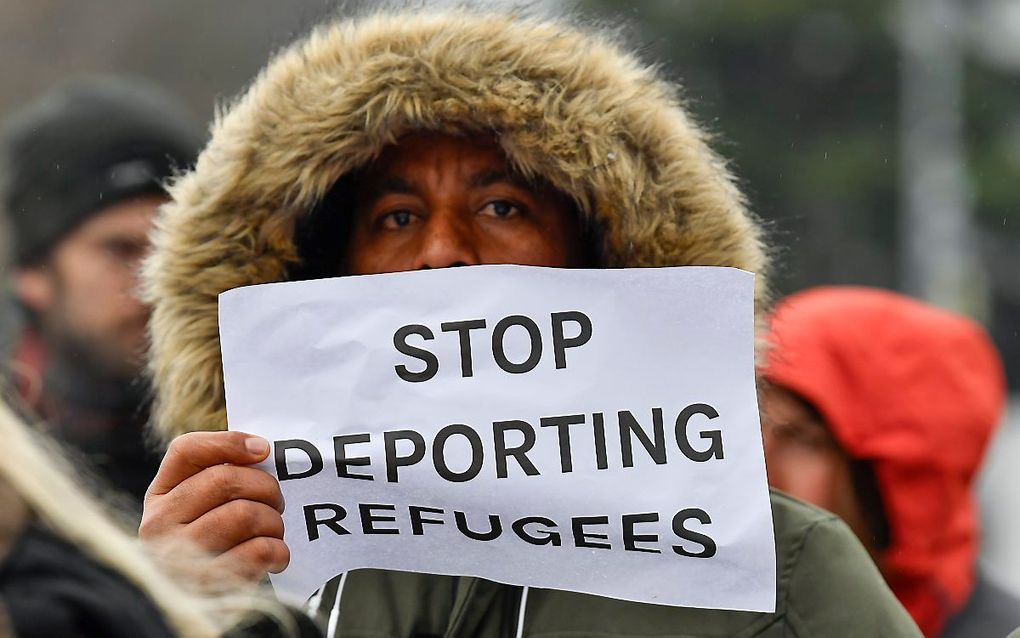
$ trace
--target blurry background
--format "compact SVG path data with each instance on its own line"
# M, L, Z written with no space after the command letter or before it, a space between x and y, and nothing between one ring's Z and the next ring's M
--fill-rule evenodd
M973 316L986 325L1004 355L1013 392L1020 390L1020 0L858 0L854 3L811 0L686 0L643 2L583 0L577 6L611 26L623 25L625 37L684 86L683 94L696 116L719 136L717 147L731 160L755 211L767 222L777 251L776 295L823 283L860 283L900 290ZM323 18L373 2L337 2L322 0L147 0L0 0L0 119L59 80L77 72L113 72L145 75L179 94L202 119L243 88L273 52ZM985 560L991 573L1020 592L1020 544L1013 539L1020 526L1020 404L1014 399L1009 423L1003 428L984 474ZM0 335L12 315L0 312Z

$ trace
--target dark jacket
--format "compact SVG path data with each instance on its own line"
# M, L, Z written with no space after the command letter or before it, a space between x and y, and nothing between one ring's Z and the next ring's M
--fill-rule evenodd
M982 571L978 569L976 582L964 608L950 619L944 629L941 638L966 638L982 636L1005 636L1020 624L1020 599L988 578Z
M49 638L62 637L85 638L175 638L179 635L172 631L161 612L149 597L118 573L98 563L75 545L66 541L39 522L10 486L0 480L0 638ZM296 634L286 634L273 618L253 617L227 634L225 638L319 638L323 634L303 613L287 608L295 621Z
M98 564L75 546L58 537L37 522L13 491L0 481L0 636L14 635L20 638L48 638L59 636L126 638L169 638L173 635L156 606L140 591L118 574Z

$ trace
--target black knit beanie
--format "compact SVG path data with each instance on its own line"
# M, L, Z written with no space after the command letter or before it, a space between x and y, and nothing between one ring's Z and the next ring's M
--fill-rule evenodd
M43 259L58 241L93 214L121 200L148 193L161 193L163 180L192 164L205 136L174 98L152 84L134 79L95 76L77 78L55 88L12 117L0 135L0 179L3 185L1 202L14 236L14 250L17 263L24 265Z

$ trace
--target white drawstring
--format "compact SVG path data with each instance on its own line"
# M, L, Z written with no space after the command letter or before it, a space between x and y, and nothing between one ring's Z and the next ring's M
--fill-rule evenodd
M527 601L529 591L529 587L523 586L520 601L517 625L516 638L522 638L523 634L524 623Z
M325 585L317 590L304 606L307 614L314 617L317 613L325 590Z
M329 618L326 638L335 638L339 618L340 602L348 572L344 572L341 576L338 584L333 606Z

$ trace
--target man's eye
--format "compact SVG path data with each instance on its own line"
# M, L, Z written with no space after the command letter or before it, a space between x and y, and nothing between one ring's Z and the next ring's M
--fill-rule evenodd
M383 227L389 229L403 228L409 225L413 222L413 216L411 212L407 210L397 210L385 214L382 219Z
M506 218L518 215L522 212L521 208L517 205L509 201L503 200L496 200L488 203L481 211L481 213L501 218Z
M115 260L126 263L137 262L143 258L148 247L147 243L134 241L113 239L108 241L103 244L103 250Z
M811 427L807 428L787 423L770 423L765 426L773 441L790 446L795 446L802 449L816 451L827 451L831 449L838 449L838 445L831 438L826 431L820 428Z

